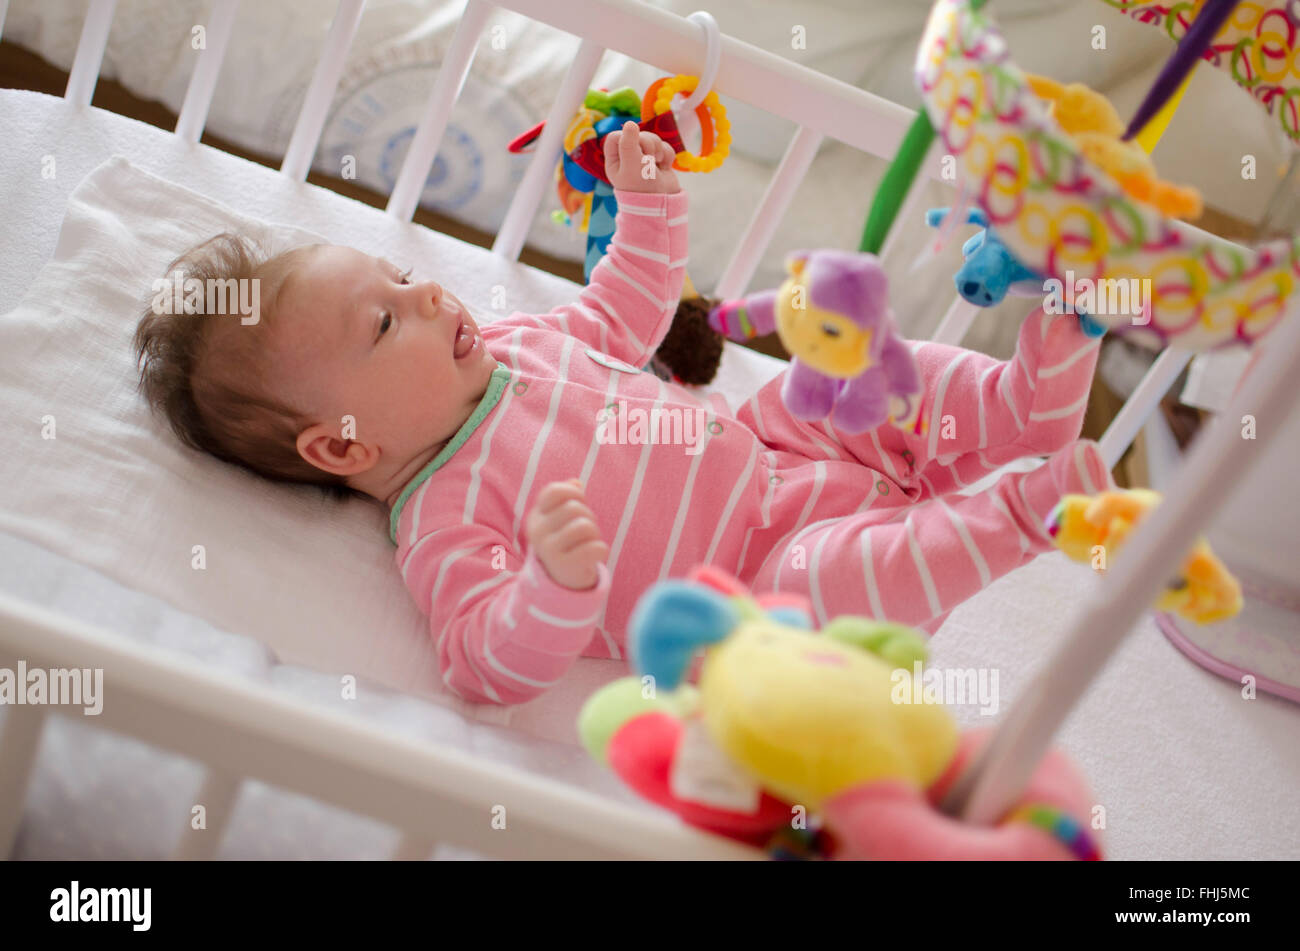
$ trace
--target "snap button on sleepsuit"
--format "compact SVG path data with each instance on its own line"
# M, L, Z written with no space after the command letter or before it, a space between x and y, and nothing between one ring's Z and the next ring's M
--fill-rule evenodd
M585 352L594 362L613 370L630 373L642 373L641 369L596 350L588 347Z

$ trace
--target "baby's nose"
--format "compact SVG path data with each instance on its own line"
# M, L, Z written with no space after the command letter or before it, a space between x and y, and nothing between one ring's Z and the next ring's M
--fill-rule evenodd
M442 287L437 283L429 281L424 289L431 304L430 315L436 315L440 308L444 294Z

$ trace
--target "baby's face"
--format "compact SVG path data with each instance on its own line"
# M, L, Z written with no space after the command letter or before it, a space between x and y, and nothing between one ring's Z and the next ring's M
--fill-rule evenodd
M274 350L281 379L293 400L343 436L344 416L355 419L355 440L378 447L386 467L399 467L455 433L472 413L486 389L496 363L486 349L477 326L462 303L433 280L410 279L393 264L344 246L322 246L307 250L283 285L277 304Z

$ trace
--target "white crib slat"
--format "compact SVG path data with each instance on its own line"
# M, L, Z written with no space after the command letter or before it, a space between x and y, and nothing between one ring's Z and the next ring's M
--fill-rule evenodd
M900 235L907 229L923 223L923 216L918 213L923 200L926 195L931 176L926 171L935 167L938 156L944 153L942 137L936 137L920 167L918 173L911 184L894 222L888 233L878 256L887 271L895 271L893 258L898 252Z
M956 783L942 807L976 824L990 824L1017 802L1024 787L1068 713L1144 611L1149 608L1178 563L1265 451L1286 417L1300 410L1300 389L1293 380L1300 371L1300 306L1298 302L1266 340L1261 362L1230 403L1195 440L1183 466L1158 507L1135 530L1101 591L1077 615L1052 659L1006 717L980 757ZM1251 413L1261 422L1255 439L1246 444L1240 439L1240 418Z
M198 142L205 123L239 6L239 0L214 0L210 21L206 28L205 48L201 53L190 80L175 130L177 136L192 143Z
M326 39L325 46L309 87L280 170L285 175L299 181L305 180L313 158L352 42L364 7L365 0L341 0Z
M467 0L466 6L439 71L425 109L402 166L386 208L388 214L402 221L410 221L415 211L457 98L467 76L491 7L481 0Z
M1176 438L1163 414L1158 412L1149 415L1142 429L1144 454L1147 477L1146 482L1149 487L1160 492L1166 491L1177 473L1182 454Z
M25 798L46 717L45 706L15 705L8 706L3 730L0 734L0 860L6 859L10 854L24 810Z
M542 134L534 146L532 159L512 200L492 248L494 254L513 260L518 258L537 210L553 177L555 165L560 158L564 134L583 101L604 51L601 47L585 39L581 44L547 116Z
M65 92L65 99L75 106L89 105L96 85L111 27L116 0L92 0L83 25L77 50Z
M1107 428L1099 442L1099 449L1108 466L1113 468L1131 444L1147 419L1194 355L1191 351L1168 347L1160 354Z
M959 345L982 308L970 303L957 294L931 339L935 342L955 346Z
M112 694L91 724L200 761L228 773L283 787L406 830L491 855L520 858L762 859L763 852L689 828L664 814L629 806L588 790L438 743L392 733L362 719L289 697L225 671L209 671L189 660L161 654L129 639L0 591L0 651L5 656L26 658L29 667L77 666L103 669ZM8 773L8 758L0 762L0 777ZM49 710L73 716L66 706Z
M722 273L715 290L715 296L726 299L743 295L757 269L760 258L768 246L787 210L795 192L806 174L824 137L822 133L801 125L790 143L758 207L742 235L735 252Z
M209 768L193 804L203 806L204 828L195 830L191 824L193 813L189 814L172 858L176 860L209 860L215 857L224 838L243 779L235 774L215 768Z

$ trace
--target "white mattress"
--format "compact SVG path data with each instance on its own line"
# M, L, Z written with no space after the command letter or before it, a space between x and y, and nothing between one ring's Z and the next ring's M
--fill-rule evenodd
M1293 795L1300 778L1296 707L1265 696L1244 702L1236 687L1192 665L1145 619L1091 689L1058 739L1084 768L1108 817L1107 842L1114 858L1300 858L1300 814ZM92 110L77 116L49 97L0 91L0 139L12 145L10 169L37 169L46 153L58 157L54 179L10 173L0 184L0 203L11 217L0 239L0 313L9 309L51 254L66 195L87 172L118 151L149 170L260 217L290 220L335 237L362 226L377 227L378 215L350 203L311 201L312 189L258 190L258 207L249 207L251 166L207 149L185 150L151 128ZM55 721L45 738L18 850L19 857L156 856L168 852L199 778L195 765L77 725ZM261 645L242 635L218 631L189 614L141 595L12 536L0 536L0 586L167 649L183 651L310 701L338 695L334 677L275 662ZM931 644L939 667L987 667L999 673L999 710L1005 710L1066 627L1070 606L1096 581L1053 554L1001 580L954 612ZM223 856L381 856L397 841L389 830L253 784L241 802ZM354 712L426 736L631 801L629 796L574 748L464 719L431 704L377 689ZM953 709L965 724L981 720L977 707ZM4 508L23 503L0 488Z

